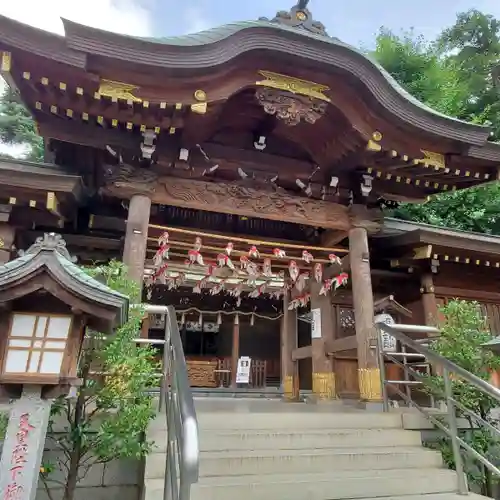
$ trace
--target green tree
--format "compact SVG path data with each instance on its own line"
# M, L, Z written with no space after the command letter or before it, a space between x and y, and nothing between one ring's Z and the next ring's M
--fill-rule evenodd
M444 319L441 325L441 336L431 344L431 348L439 354L484 380L489 381L493 372L500 368L500 357L481 346L493 338L487 327L485 318L478 303L454 300L441 309ZM492 410L498 407L498 402L463 380L455 378L452 382L453 397L464 407L473 412L495 427L500 423L492 414ZM500 439L484 426L478 426L476 420L467 413L459 409L457 416L468 420L470 429L459 429L459 436L470 446L493 463L497 463L500 456ZM464 453L464 463L470 486L475 485L486 497L493 497L494 476L483 464ZM438 443L445 461L450 468L455 468L450 439L444 438ZM429 388L442 394L444 385L442 377L434 376L429 381Z
M441 56L435 43L430 43L413 31L405 32L397 35L383 27L376 36L376 48L371 54L393 77L401 85L413 96L434 109L447 115L456 117L463 114L467 96L467 86L457 77L459 69L453 62Z
M44 149L43 140L37 133L35 124L31 116L20 100L19 95L7 85L0 99L0 141L9 145L18 145L25 146L27 151L24 158L30 161L40 162L43 161ZM9 155L3 155L4 157Z
M376 47L372 55L408 92L429 106L447 115L472 122L492 125L495 132L495 137L500 137L500 96L493 84L492 71L500 59L499 21L476 10L458 14L456 23L441 34L436 41L429 42L412 32L397 35L385 29L380 30L376 40ZM419 205L403 204L390 214L398 218L458 229L495 234L500 234L500 191L497 182L481 187L434 196L430 201Z
M137 338L144 312L141 307L131 307L128 321L108 340L101 334L91 331L79 364L79 374L82 384L75 399L59 398L53 404L48 436L59 457L56 462L43 462L40 477L51 500L53 499L51 487L63 488L63 500L73 500L77 483L85 476L93 465L106 463L117 458L141 458L150 451L152 443L146 441L144 435L148 424L155 415L153 399L148 389L158 386L159 365L154 361L154 352L151 347L137 347L132 339ZM138 285L128 280L125 267L119 262L113 261L108 265L87 269L88 273L114 289L133 297L138 297ZM55 478L55 473L64 480Z

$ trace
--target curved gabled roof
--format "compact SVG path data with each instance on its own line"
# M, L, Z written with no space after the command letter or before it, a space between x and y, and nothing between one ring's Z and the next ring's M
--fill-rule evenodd
M431 108L412 96L380 65L360 50L335 38L310 32L305 30L265 20L236 22L193 34L174 37L144 38L121 35L88 27L63 19L68 47L91 54L123 60L132 63L182 70L193 70L199 73L227 63L251 51L264 50L277 53L295 54L296 61L314 62L326 68L333 67L346 71L361 81L381 105L407 123L448 138L478 145L484 144L490 135L491 128L466 122L443 114Z
M444 138L466 143L470 146L484 146L490 135L490 128L465 122L442 114L420 102L403 89L382 67L361 51L335 38L273 21L263 20L233 23L191 35L162 38L141 38L122 35L88 27L68 20L63 20L66 37L52 35L0 16L0 44L22 50L85 70L88 66L90 59L100 58L112 59L121 64L168 70L169 75L180 77L212 75L217 69L232 63L233 68L240 58L256 50L263 54L261 63L270 69L277 58L292 54L297 64L306 72L314 73L315 68L327 74L340 72L359 81L372 97L391 115L409 125ZM489 145L497 150L500 158L500 145Z
M23 283L42 269L50 275L55 281L72 295L90 304L95 304L112 311L115 318L113 326L118 327L124 324L128 317L129 299L124 295L110 288L91 277L71 261L65 242L60 235L51 233L37 239L35 243L20 257L0 266L0 289L16 285L18 283Z

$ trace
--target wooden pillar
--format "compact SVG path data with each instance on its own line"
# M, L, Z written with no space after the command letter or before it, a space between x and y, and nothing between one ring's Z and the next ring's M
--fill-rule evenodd
M334 325L331 298L330 294L324 295L319 295L321 284L311 280L311 315L315 326L311 341L312 365L312 390L313 394L317 400L327 400L336 398L336 384L332 361L326 354L325 343L329 340L334 340Z
M148 228L151 206L151 199L144 195L134 195L130 200L129 204L128 215L126 226L126 233L123 256L123 262L128 268L129 277L133 280L140 284L142 289L147 244Z
M422 302L424 313L425 324L431 326L436 326L438 323L438 307L436 299L432 272L424 272L421 276L421 286L420 290L422 297Z
M298 362L292 360L292 353L298 346L298 335L297 310L288 310L288 306L291 298L287 292L283 299L283 316L281 322L281 382L283 387L284 397L286 401L299 401L299 385Z
M15 237L15 228L7 223L0 223L0 265L4 264L10 261L12 252L12 248L14 243Z
M235 313L234 318L233 328L232 347L232 366L231 387L235 389L237 385L236 382L237 371L239 355L240 333L239 315Z
M372 287L367 230L363 227L353 227L349 232L349 244L352 286L358 361L358 379L361 399L367 401L374 401L378 402L382 400L381 389L380 372L377 361L375 349L370 346L372 339L376 339L376 330L374 324L374 303Z

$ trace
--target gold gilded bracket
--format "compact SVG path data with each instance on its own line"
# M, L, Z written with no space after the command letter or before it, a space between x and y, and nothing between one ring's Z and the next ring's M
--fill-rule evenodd
M424 154L424 159L418 159L417 161L422 164L428 167L433 167L439 169L446 169L446 163L445 156L441 154L423 150L420 151Z
M259 73L266 79L256 82L256 85L277 89L309 97L327 102L331 102L331 99L323 93L329 89L328 86L289 76L264 70L260 70Z
M109 97L113 99L120 99L133 102L134 103L141 103L143 100L132 93L140 87L133 85L115 81L102 79L100 83L98 94L101 96Z

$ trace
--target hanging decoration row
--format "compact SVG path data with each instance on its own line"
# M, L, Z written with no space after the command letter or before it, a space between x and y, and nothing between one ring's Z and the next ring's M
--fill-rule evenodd
M283 270L273 274L271 258L265 257L261 266L252 259L260 259L260 252L255 245L250 246L248 252L240 257L238 265L234 263L231 257L234 251L234 246L232 242L228 242L224 252L217 255L215 264L206 262L201 252L203 239L196 237L193 248L188 251L188 256L184 263L188 268L192 266L206 266L205 276L194 285L193 292L199 294L212 283L209 294L214 295L219 294L225 290L232 296L239 300L245 285L255 288L247 295L251 298L257 298L267 293L271 298L278 299L288 291L294 288L302 295L291 301L289 309L293 309L307 305L310 299L310 293L304 293L311 276L309 271L302 272L296 260L288 260L288 274ZM155 271L147 284L150 288L153 284L165 284L169 290L176 289L185 283L186 279L185 273L179 273L176 277L168 276L169 244L169 235L167 231L158 238L159 247L153 259ZM343 272L332 278L324 279L324 267L322 263L318 262L314 264L314 257L309 251L303 250L301 260L308 265L313 265L312 279L321 285L319 295L325 295L348 283L348 274ZM233 272L232 278L241 279L240 283L226 290L226 280L222 279L218 282L212 281L216 268L227 268ZM269 283L273 278L282 280L284 284L280 289L268 291ZM273 255L280 260L287 259L285 251L279 248L274 248ZM330 265L341 265L341 259L334 254L329 254ZM257 280L268 280L257 286Z

